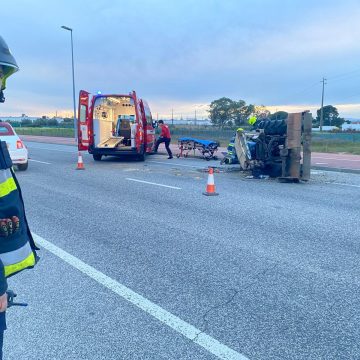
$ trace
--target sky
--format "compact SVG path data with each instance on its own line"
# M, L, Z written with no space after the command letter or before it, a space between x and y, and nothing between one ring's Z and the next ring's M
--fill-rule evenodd
M147 100L154 116L170 118L172 109L175 118L193 117L196 111L198 118L206 117L209 103L221 96L267 106L271 111L282 110L293 112L307 110L315 112L321 105L322 77L326 78L324 105L335 105L343 117L360 118L360 0L316 0L126 0L98 1L70 0L12 0L8 2L0 1L10 8L0 15L0 34L8 44L20 68L19 72L8 78L5 103L0 105L0 116L19 116L24 113L30 116L49 115L72 116L73 109L70 32L60 28L64 25L73 28L76 98L80 89L95 93L123 94L135 90L138 96Z

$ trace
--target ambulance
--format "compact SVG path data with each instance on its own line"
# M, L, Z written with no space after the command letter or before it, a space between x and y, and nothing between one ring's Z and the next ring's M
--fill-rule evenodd
M153 122L149 106L147 102L137 97L135 90L126 95L104 95L100 94L92 95L88 91L81 90L79 94L78 123L77 121L78 141L78 147L79 151L87 151L92 154L95 161L100 161L103 156L130 156L135 157L141 161L144 161L145 155L153 152L155 137L155 130L156 122Z

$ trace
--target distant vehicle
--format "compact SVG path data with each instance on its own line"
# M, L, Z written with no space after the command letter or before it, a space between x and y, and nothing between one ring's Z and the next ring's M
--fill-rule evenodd
M146 154L152 154L155 140L155 129L156 123L152 121L152 116L148 104L144 100L137 98L135 90L127 95L103 95L101 94L93 95L81 89L79 96L78 123L78 149L81 151L85 150L92 154L95 161L100 161L103 156L136 156L140 161L144 160Z
M7 145L10 155L13 164L17 166L19 170L23 171L27 170L28 166L28 151L25 145L16 133L10 124L6 122L0 122L0 140L5 141Z

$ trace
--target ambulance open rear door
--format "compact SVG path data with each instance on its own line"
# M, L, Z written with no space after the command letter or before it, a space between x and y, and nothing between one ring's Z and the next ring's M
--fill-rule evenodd
M78 132L78 147L79 151L88 151L91 140L91 135L92 131L90 122L89 109L89 93L83 90L81 90L79 94L78 124L77 128Z

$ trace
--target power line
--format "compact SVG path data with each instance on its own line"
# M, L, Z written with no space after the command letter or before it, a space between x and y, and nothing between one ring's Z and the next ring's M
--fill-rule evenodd
M326 80L323 76L322 82L321 80L322 84L322 97L321 106L320 123L320 132L322 131L323 123L323 110L324 94L324 88L326 83L325 82Z
M329 77L328 76L328 80L332 80L330 81L336 80L340 78L349 77L353 76L354 73L360 72L360 69L355 69L357 70L353 70L348 72L333 76ZM360 75L359 73L358 75L354 75L356 76Z

